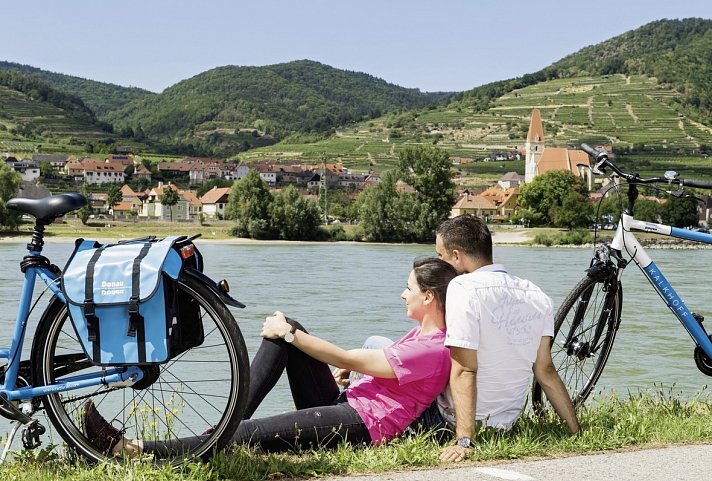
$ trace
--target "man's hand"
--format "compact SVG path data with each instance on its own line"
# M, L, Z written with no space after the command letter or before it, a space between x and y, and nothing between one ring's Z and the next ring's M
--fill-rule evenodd
M456 444L455 445L446 447L443 449L440 455L440 460L450 462L460 462L466 459L469 455L472 450L471 448L466 448Z

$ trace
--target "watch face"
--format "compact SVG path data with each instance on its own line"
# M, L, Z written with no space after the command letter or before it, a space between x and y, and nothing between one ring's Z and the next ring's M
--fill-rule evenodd
M470 447L471 443L471 439L466 437L464 437L459 439L458 438L457 444L462 447L466 448Z
M284 340L288 343L292 343L294 340L294 334L291 332L287 332L284 338Z

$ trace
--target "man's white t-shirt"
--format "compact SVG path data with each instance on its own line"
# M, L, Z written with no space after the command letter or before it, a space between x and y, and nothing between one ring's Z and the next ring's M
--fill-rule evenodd
M509 429L517 419L524 405L532 376L532 369L542 336L554 336L553 306L551 299L530 281L508 274L501 264L493 264L454 278L448 286L446 304L447 333L444 345L477 350L477 367L476 381L477 389L475 418L487 426ZM454 426L455 420L451 393L449 387L437 398L440 410L446 420Z

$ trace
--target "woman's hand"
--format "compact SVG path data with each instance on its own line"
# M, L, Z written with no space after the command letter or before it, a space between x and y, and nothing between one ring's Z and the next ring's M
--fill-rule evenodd
M333 372L333 376L337 384L343 387L348 387L350 383L350 378L351 370L340 368L336 368Z
M262 331L260 335L264 338L271 339L283 338L291 329L291 325L287 322L284 314L280 311L276 311L272 316L267 317L262 327Z

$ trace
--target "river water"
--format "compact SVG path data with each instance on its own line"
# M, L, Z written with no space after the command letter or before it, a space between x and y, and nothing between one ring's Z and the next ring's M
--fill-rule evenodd
M313 333L346 348L358 348L368 335L377 334L397 339L413 327L413 321L406 319L403 302L399 297L405 286L412 260L418 256L435 254L431 245L383 245L340 243L259 243L238 244L203 242L198 244L205 257L207 274L217 280L226 278L231 286L231 294L248 306L233 312L245 337L251 357L256 350L263 318L278 309L299 320ZM670 390L685 397L695 396L701 390L706 398L710 397L705 388L709 379L695 368L692 341L634 265L623 276L624 300L622 323L611 357L597 387L597 392L616 391L621 394L643 390ZM546 248L495 246L495 261L505 264L511 273L531 279L552 297L556 307L582 276L591 256L591 249ZM708 268L712 263L712 250L676 250L658 249L649 251L690 309L712 319ZM3 268L0 272L0 302L3 307L0 316L0 345L9 345L21 283L18 261L24 254L24 243L1 243L0 248ZM285 379L267 398L256 414L257 418L294 408ZM73 247L71 242L49 241L44 252L54 263L63 266ZM0 435L7 431L5 421L0 419Z

